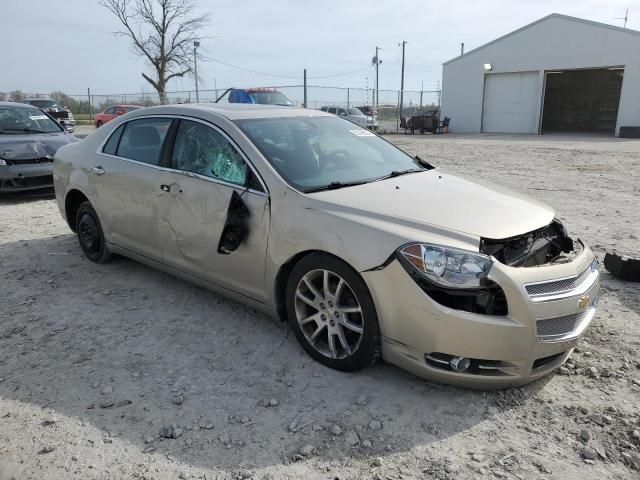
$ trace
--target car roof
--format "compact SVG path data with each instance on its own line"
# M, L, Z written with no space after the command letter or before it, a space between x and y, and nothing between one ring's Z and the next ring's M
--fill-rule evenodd
M276 92L278 91L274 88L267 88L253 87L255 88L235 89L236 90L243 90L250 93L271 93Z
M237 103L201 103L199 104L183 104L159 106L146 108L139 112L146 114L193 114L198 111L214 113L231 120L258 118L270 118L322 116L331 116L333 115L317 110L284 106L251 104Z
M5 106L3 107L10 106L20 106L28 108L37 109L39 109L38 108L32 105L20 102L10 102L2 101L4 102L0 102L0 106Z

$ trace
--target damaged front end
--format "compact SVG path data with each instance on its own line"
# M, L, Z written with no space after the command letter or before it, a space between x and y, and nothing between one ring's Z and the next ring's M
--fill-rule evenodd
M480 252L493 257L503 264L514 267L532 267L553 264L569 263L584 249L581 241L575 241L569 237L567 231L559 220L555 219L549 225L524 234L505 239L496 239L482 238L480 244Z

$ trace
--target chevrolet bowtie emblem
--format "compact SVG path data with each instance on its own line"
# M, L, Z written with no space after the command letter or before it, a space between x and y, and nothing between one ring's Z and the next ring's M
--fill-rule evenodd
M586 295L582 297L581 297L578 302L578 309L582 310L586 309L589 305L590 296Z

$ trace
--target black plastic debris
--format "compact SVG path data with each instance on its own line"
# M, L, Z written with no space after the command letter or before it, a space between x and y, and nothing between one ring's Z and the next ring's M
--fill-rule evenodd
M245 238L248 232L248 219L250 213L246 205L242 200L242 196L235 191L233 191L227 213L227 216L224 228L219 241L218 249L218 253L223 254L229 254L237 249Z
M604 265L607 271L608 271L615 277L621 280L627 281L640 282L640 260L629 258L624 259L624 258L616 254L606 253L604 260Z

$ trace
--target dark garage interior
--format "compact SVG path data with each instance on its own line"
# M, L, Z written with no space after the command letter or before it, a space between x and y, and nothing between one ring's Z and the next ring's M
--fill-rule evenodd
M573 132L589 132L614 133L615 129L624 70L623 68L611 67L608 68L554 71L546 72L545 92L542 121L542 133L558 131Z

